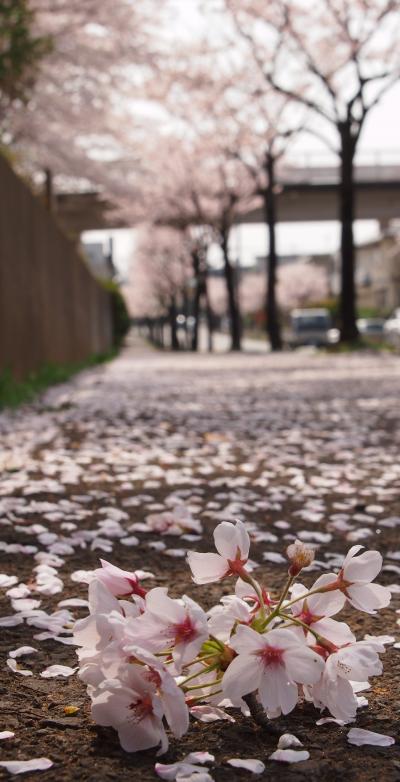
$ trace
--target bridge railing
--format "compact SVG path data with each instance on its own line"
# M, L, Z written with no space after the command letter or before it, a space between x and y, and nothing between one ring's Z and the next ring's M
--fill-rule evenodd
M300 183L305 182L316 184L326 184L337 183L339 176L339 158L332 153L312 150L293 152L285 159L280 168L278 179L282 182ZM356 180L361 181L387 182L395 180L400 181L400 148L387 149L362 150L357 154L355 162L356 170Z

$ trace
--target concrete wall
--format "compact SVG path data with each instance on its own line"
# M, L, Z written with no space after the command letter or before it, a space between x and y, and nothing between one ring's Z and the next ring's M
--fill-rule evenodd
M9 367L17 379L25 376L29 371L47 363L67 363L80 361L95 353L105 352L111 347L112 339L111 311L109 294L103 291L78 254L74 245L62 232L53 218L25 184L14 172L6 160L0 154L0 372Z

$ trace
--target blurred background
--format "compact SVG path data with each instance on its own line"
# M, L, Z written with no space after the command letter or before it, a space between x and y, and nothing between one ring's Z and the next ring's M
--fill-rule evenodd
M400 146L397 135L400 116L400 3L393 0L270 0L27 0L6 0L0 7L0 361L1 387L42 372L43 381L114 354L130 328L160 348L185 351L291 350L309 346L333 352L363 348L396 351L400 348Z

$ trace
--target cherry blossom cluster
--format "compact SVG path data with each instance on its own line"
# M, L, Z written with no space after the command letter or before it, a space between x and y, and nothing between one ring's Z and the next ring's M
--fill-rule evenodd
M179 599L170 598L166 587L156 587L146 592L135 572L126 572L103 560L89 587L90 614L76 624L74 633L79 657L79 676L87 685L92 702L92 716L97 724L116 728L122 748L131 752L158 746L162 754L168 747L167 729L178 739L188 730L190 716L205 720L226 719L233 721L229 708L238 707L246 714L261 706L270 720L292 711L300 699L311 701L320 711L327 709L334 718L347 723L354 720L359 703L356 693L368 678L383 673L379 654L385 651L385 637L368 636L358 642L348 624L333 618L347 605L371 615L388 605L391 595L388 589L373 582L382 567L382 557L378 551L361 551L363 547L357 544L350 549L339 572L322 574L309 589L296 580L303 569L312 564L314 551L298 540L287 548L288 578L280 596L275 598L254 578L249 561L250 538L244 523L220 522L213 533L217 553L188 552L188 561L195 584L207 584L235 578L234 591L207 612L186 595Z

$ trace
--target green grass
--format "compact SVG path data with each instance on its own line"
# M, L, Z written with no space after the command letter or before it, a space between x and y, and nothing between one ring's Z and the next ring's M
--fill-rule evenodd
M83 361L64 365L52 364L47 364L32 372L23 380L16 380L9 369L4 371L0 374L0 410L8 407L15 408L24 403L30 402L41 392L53 385L65 382L72 376L83 370L108 361L115 357L118 351L114 349L106 353L93 355Z

